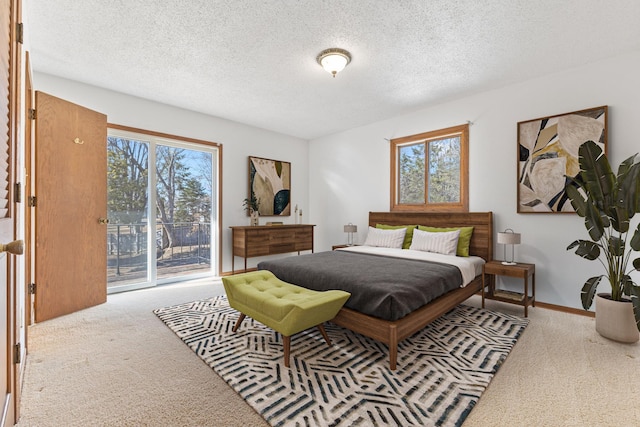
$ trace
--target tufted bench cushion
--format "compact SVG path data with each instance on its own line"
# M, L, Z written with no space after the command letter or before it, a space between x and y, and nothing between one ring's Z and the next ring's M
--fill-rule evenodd
M286 337L318 325L324 337L328 341L321 324L334 318L350 296L348 292L338 290L322 291L315 291L282 281L269 271L262 270L239 274L222 278L227 298L231 307L277 331ZM285 348L285 365L288 366L288 348ZM244 316L241 316L233 331L236 331ZM285 339L285 344L290 340Z

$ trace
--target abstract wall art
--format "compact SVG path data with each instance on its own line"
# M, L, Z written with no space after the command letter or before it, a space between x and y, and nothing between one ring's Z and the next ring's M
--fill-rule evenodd
M291 199L291 163L287 162L249 156L249 198L255 197L258 203L258 211L261 216L291 216L291 211L290 201Z
M589 140L597 142L607 154L607 105L594 108L526 121L518 122L518 166L517 213L568 213L575 212L565 192L565 184L579 173L578 152L580 145Z

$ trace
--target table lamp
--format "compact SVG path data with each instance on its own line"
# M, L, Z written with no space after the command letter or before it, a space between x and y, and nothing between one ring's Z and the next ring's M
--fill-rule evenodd
M347 245L351 247L354 243L353 242L353 234L357 232L357 225L355 225L351 223L344 225L344 232L348 234L348 238Z
M497 244L504 244L504 261L502 261L502 264L507 265L515 265L516 263L514 260L514 245L521 244L521 236L519 233L515 233L513 229L508 228L503 232L498 232L497 237ZM511 245L511 256L510 260L507 260L507 245Z

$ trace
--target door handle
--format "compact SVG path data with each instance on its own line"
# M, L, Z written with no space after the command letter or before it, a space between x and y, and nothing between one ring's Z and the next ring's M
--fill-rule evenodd
M102 218L102 217L98 219L99 224L103 224L104 225L109 224L109 219L107 218Z
M23 240L15 240L15 241L5 244L0 244L0 252L6 252L17 255L22 255L24 252L24 247Z

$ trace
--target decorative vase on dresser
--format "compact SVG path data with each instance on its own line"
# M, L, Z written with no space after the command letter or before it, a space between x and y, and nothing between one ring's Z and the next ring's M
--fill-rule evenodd
M259 224L259 212L256 210L252 210L250 216L250 225L253 226L258 226Z

